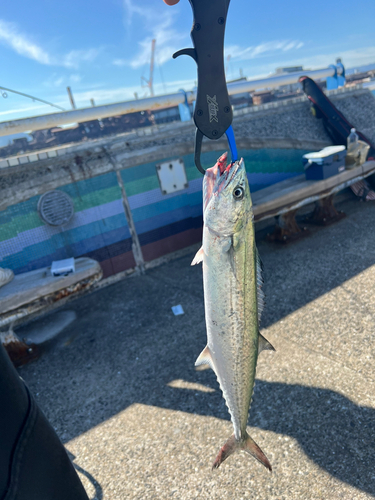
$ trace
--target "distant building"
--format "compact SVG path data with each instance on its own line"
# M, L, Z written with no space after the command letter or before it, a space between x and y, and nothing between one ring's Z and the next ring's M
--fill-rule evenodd
M244 92L242 93L241 93L229 96L230 102L234 109L238 109L249 106L253 103L252 100L251 94L248 92ZM227 84L243 82L245 82L248 80L244 77L228 81Z
M282 67L276 68L276 75L287 74L292 73L304 71L302 66L293 66L291 67Z
M75 143L90 139L95 139L107 136L131 131L140 127L150 126L155 123L151 119L151 113L145 112L136 112L97 120L93 120L65 127L55 127L31 132L31 135L23 134L18 134L22 137L11 136L12 141L5 137L3 141L0 141L0 158L4 158L22 153L44 149L69 143ZM172 121L173 118L178 119L176 112L172 112L173 116L167 121ZM176 108L178 115L178 108Z
M76 124L71 126L62 128L63 127L56 127L51 130L52 135L56 140L51 142L58 145L81 141L83 137L82 125Z
M29 142L27 138L25 137L20 137L22 138L17 138L13 139L13 145L16 151L20 151L22 153L28 150L29 144Z
M362 72L355 70L354 73L346 75L346 86L351 86L363 83L372 82L375 78L375 70L371 70Z
M252 94L253 104L255 105L259 105L274 101L274 95L272 91L259 91L261 92L256 92Z
M154 123L159 124L177 121L181 120L180 119L179 107L172 107L170 108L163 109L159 110L156 110L152 111Z
M304 71L303 66L293 66L289 67L282 67L276 68L275 74L272 76L280 76L289 74L302 72ZM282 85L279 87L279 91L283 92L292 93L296 93L301 87L299 83L294 83L292 84Z

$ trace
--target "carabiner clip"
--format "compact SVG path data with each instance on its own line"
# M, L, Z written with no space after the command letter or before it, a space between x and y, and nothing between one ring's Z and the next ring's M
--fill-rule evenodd
M202 142L204 134L197 128L196 130L195 143L195 149L194 158L195 164L198 170L205 176L205 169L202 167L200 159L202 146ZM227 137L228 142L231 154L231 159L232 163L238 160L238 155L233 129L231 125L230 125L225 133Z

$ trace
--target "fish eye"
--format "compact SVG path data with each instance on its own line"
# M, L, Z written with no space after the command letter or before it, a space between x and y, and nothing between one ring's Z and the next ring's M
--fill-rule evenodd
M234 188L233 193L233 197L237 200L241 200L243 198L244 194L244 189L240 186L238 186Z

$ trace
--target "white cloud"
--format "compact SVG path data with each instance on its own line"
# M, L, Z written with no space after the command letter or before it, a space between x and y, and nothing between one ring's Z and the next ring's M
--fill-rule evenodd
M142 92L139 85L134 85L130 86L126 86L109 89L87 88L82 91L74 91L74 98L78 107L86 107L90 106L90 100L92 97L97 105L119 102L130 100L134 100L136 92L140 98L149 97L148 93L145 88ZM155 94L171 93L176 92L182 88L189 90L193 88L196 82L192 79L187 80L181 80L169 81L164 84L158 83L154 85ZM66 101L66 94L62 94L55 97L55 101L62 102Z
M51 88L49 89L54 89L60 87L64 84L65 84L65 77L54 72L43 82L44 87Z
M125 9L125 21L128 26L130 26L132 21L133 15L136 14L151 22L155 19L154 12L148 7L143 7L136 3L132 0L123 0L123 4Z
M19 54L34 60L42 64L52 64L51 56L42 48L33 42L25 35L19 32L16 25L0 19L0 41L1 41L10 47Z
M22 114L29 111L41 110L46 111L47 109L50 110L50 106L46 105L41 105L37 106L32 106L21 108L16 109L12 109L0 112L0 116L12 114L12 115L21 114Z
M82 78L81 75L77 74L71 74L69 78L72 83L77 83L81 82Z
M54 72L43 82L43 85L48 88L52 89L71 84L77 84L81 82L82 78L80 74L73 73L68 76L64 75L59 75L58 73Z
M112 89L100 89L80 91L74 92L74 98L77 106L82 107L87 107L91 106L90 101L93 98L96 104L97 105L115 102L119 102L134 99L134 92L139 92L139 85L131 86L120 87Z
M83 50L73 50L64 56L61 63L62 65L68 68L78 68L82 62L92 62L100 53L101 49L95 49L91 49Z
M20 55L36 61L37 63L48 65L63 66L67 68L78 68L82 62L91 62L97 57L101 50L102 49L73 50L66 54L61 56L52 55L49 53L42 47L32 41L28 35L21 33L17 25L0 19L0 42L2 42Z
M180 49L182 41L186 39L187 35L178 31L173 27L174 23L175 13L171 10L166 10L161 19L160 12L150 7L142 7L133 0L123 0L125 12L125 24L129 29L134 15L138 16L142 18L142 24L149 35L139 42L139 50L131 59L114 59L113 64L119 66L129 66L135 69L150 64L151 56L151 49L152 39L156 40L155 58L158 65L162 65L171 59L173 53Z
M243 65L244 75L251 79L259 79L268 76L275 71L276 67L297 66L303 66L304 69L309 70L319 69L328 67L330 64L334 64L337 58L340 57L345 67L348 68L358 67L364 65L375 63L375 46L370 46L344 51L332 52L327 49L321 48L319 52L327 50L328 53L323 53L311 55L303 51L298 58L289 53L282 52L278 55L277 60L274 59L270 62L254 64L255 60L249 66Z
M60 77L56 79L53 83L54 86L58 87L62 85L64 81L64 78L62 77Z
M126 60L122 59L117 59L112 61L113 65L120 66L124 66L128 64L128 62Z
M237 45L229 46L225 48L225 55L226 57L230 55L231 59L242 60L248 60L267 55L269 56L278 52L287 52L293 50L297 50L303 47L304 43L300 41L296 40L284 40L280 41L275 41L265 42L260 44L256 46L251 46L244 48Z
M345 67L349 68L354 67L375 63L375 46L370 46L344 51L338 51L334 53L324 54L318 55L307 59L306 63L317 68L322 67L326 67L330 64L334 64L337 58L340 57Z

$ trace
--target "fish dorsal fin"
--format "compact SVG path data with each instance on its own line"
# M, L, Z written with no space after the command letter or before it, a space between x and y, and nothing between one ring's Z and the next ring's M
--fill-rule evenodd
M211 353L208 346L206 346L198 357L195 363L195 367L198 367L203 365L207 365L213 369L213 362L212 358Z
M203 261L204 255L203 245L198 251L195 256L192 262L191 261L191 266L198 264Z
M263 337L259 331L258 342L258 354L264 350L271 350L275 351L275 349L269 341L264 337L264 335Z
M264 297L265 299L264 293L261 288L262 288L263 282L264 284L262 273L263 269L263 265L258 253L258 250L256 250L256 263L257 289L258 311L258 324L260 323L261 315L263 311L264 307Z

